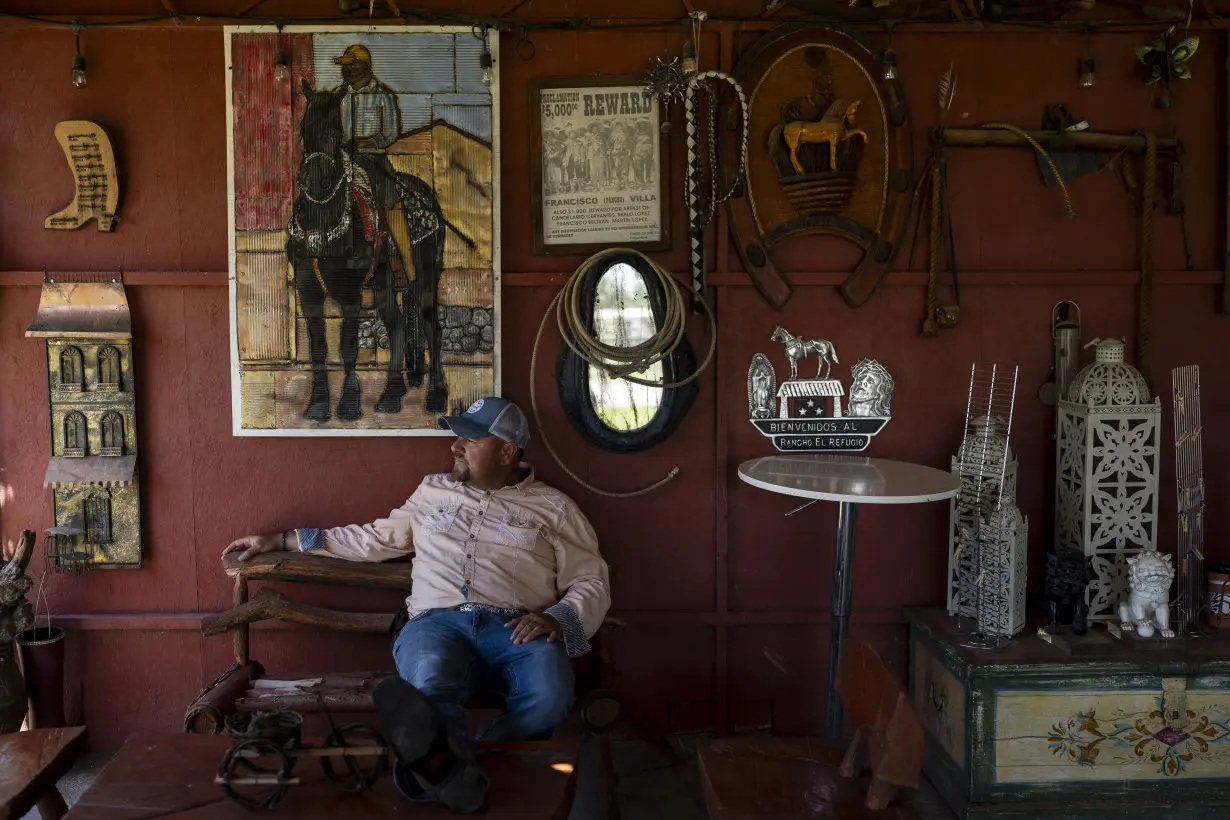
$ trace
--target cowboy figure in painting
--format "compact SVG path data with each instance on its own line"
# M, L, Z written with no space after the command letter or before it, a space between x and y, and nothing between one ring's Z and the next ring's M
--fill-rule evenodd
M595 533L572 499L539 481L520 458L529 438L528 422L520 408L505 399L490 397L476 401L464 414L440 419L454 433L452 473L426 477L404 505L371 524L249 536L230 543L223 554L239 550L239 561L280 549L306 551L352 561L381 561L413 555L413 589L395 624L394 660L399 675L378 683L372 698L384 736L398 753L393 775L400 790L413 799L435 799L460 812L480 809L488 782L475 761L462 706L486 682L495 682L505 696L508 709L477 734L490 742L546 739L569 710L575 682L569 658L585 654L609 607L608 569L600 554Z
M312 373L311 390L304 418L323 423L331 418L324 298L331 296L343 312L338 354L344 367L340 394L335 417L352 422L363 417L356 366L363 287L372 286L376 310L388 334L389 360L386 385L374 408L380 413L400 413L404 394L428 377L425 405L428 412L446 412L448 393L440 358L440 333L436 323L438 285L443 269L446 228L454 230L471 248L475 245L446 220L432 188L414 175L396 172L384 150L400 136L401 116L394 92L374 78L370 50L356 43L333 61L341 67L344 83L334 90L318 92L302 82L305 104L300 129L302 149L287 245L302 313L306 321ZM398 303L399 271L393 260L397 252L388 220L404 218L414 272L404 305Z

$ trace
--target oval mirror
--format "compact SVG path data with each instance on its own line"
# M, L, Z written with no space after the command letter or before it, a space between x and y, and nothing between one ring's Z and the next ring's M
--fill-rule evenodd
M622 378L611 378L576 355L567 344L562 344L556 372L561 402L571 423L584 438L602 448L615 452L636 452L657 445L674 431L697 397L696 383L669 389L637 384ZM594 338L606 345L629 348L650 340L665 315L661 281L638 256L616 253L596 261L584 274L580 290L582 319ZM632 375L647 381L678 382L692 373L696 366L695 356L686 338L669 356L646 370Z

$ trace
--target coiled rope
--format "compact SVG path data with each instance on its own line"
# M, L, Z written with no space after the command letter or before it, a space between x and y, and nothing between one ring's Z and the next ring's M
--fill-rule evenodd
M530 365L530 392L532 412L541 437L550 455L566 474L584 488L596 494L613 498L629 498L643 495L664 485L679 473L679 467L673 467L665 477L644 488L628 492L605 491L586 482L564 463L553 447L542 423L536 393L537 360L544 331L553 312L562 338L572 351L592 368L597 368L609 378L622 379L636 384L667 389L682 387L696 380L711 362L716 350L716 321L711 309L703 299L698 301L709 322L709 348L703 360L692 374L675 382L648 381L631 375L644 371L668 357L683 340L686 326L688 288L656 263L638 251L617 247L603 250L591 256L576 269L545 311L536 334ZM664 309L663 321L655 333L643 343L629 347L607 345L592 335L581 316L581 286L586 274L600 259L614 255L633 255L648 265L662 286Z

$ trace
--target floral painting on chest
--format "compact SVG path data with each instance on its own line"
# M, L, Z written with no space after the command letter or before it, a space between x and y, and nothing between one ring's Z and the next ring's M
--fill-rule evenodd
M226 28L232 424L235 435L438 435L439 414L462 411L480 397L500 393L498 47L496 38L466 26L243 26Z

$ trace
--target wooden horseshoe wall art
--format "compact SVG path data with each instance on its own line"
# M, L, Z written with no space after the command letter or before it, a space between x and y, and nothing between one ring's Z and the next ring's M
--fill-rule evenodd
M749 150L745 189L726 203L738 254L762 296L779 310L789 299L793 289L772 261L772 246L788 237L822 233L847 238L864 249L863 259L838 289L849 306L860 307L877 291L903 240L911 203L913 148L905 106L895 82L882 80L883 68L868 41L855 29L793 24L771 30L739 61L734 73L749 96Z

